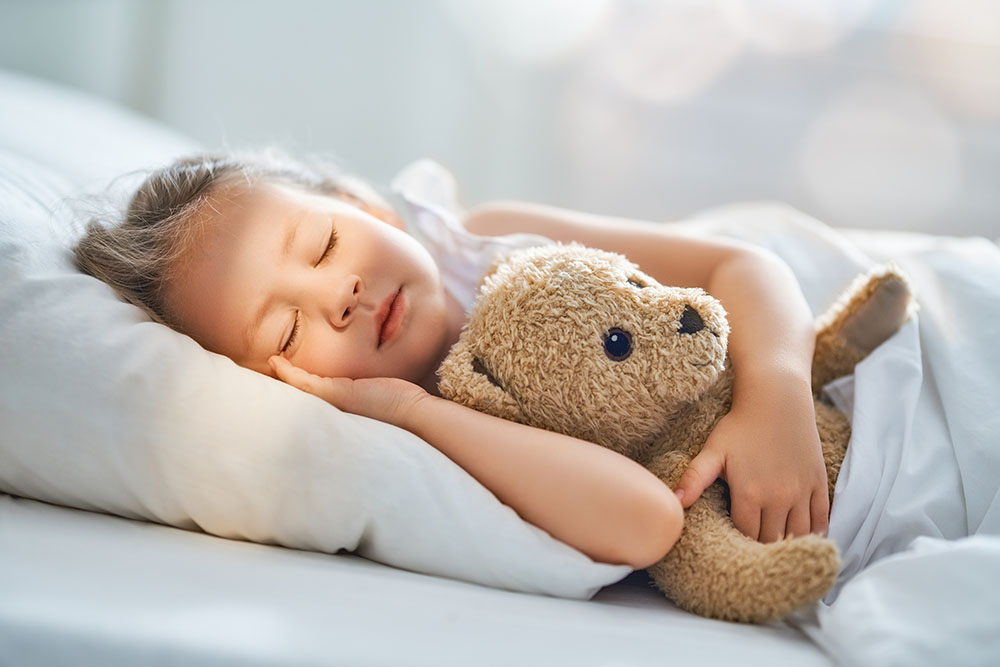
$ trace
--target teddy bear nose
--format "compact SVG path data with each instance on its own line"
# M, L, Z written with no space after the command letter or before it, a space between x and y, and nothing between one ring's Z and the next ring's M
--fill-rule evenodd
M692 334L698 332L704 328L703 320L696 310L692 306L687 305L684 310L680 319L680 327L677 333L684 334Z

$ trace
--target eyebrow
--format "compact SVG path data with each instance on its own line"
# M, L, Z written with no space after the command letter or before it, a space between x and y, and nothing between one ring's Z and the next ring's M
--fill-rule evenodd
M273 301L273 295L269 295L263 302L244 332L244 349L251 351L259 328L271 308ZM282 262L288 258L294 245L295 239L304 217L304 212L298 212L292 219L286 230L279 259ZM268 357L277 352L268 352Z
M286 259L293 248L295 238L300 227L303 215L298 215L293 223L288 228L286 231L282 249L281 259Z

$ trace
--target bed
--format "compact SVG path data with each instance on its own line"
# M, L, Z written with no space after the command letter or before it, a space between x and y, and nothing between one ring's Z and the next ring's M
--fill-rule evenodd
M154 165L198 147L185 138L97 99L11 73L0 73L0 426L0 665L474 665L857 664L1000 664L1000 500L997 493L1000 468L1000 351L1000 253L994 240L832 229L780 204L754 203L718 209L677 224L728 234L771 248L791 263L814 310L820 311L855 273L877 261L895 260L914 278L922 309L900 332L828 393L852 418L855 434L838 486L830 528L846 563L837 587L824 601L781 623L755 627L709 620L680 611L652 587L646 574L592 562L523 521L431 448L400 431L338 412L281 384L253 375L150 322L88 277L73 274L66 251L80 228L66 207L121 174ZM263 421L255 413L265 405L285 410Z

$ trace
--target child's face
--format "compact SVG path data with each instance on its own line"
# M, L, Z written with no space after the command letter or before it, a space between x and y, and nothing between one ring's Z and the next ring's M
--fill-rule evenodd
M432 372L448 344L446 299L438 270L427 251L404 231L342 200L275 185L258 185L231 198L220 198L205 209L206 221L193 251L184 259L167 287L167 308L183 329L208 349L222 353L242 365L270 375L267 358L279 353L310 373L332 377L396 377L418 382Z

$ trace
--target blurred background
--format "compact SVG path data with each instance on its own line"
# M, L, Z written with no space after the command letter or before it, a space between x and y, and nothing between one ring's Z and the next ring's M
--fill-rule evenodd
M1000 3L995 0L38 0L0 0L0 67L82 89L132 108L212 148L280 145L294 152L330 156L360 175L383 183L414 158L430 156L456 172L466 206L497 198L532 200L595 212L657 220L679 218L709 206L743 200L781 200L835 226L1000 236Z

